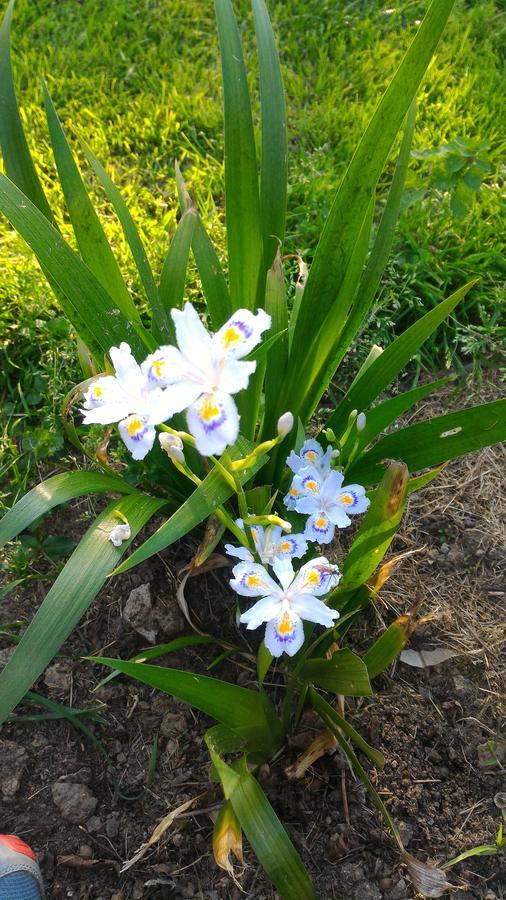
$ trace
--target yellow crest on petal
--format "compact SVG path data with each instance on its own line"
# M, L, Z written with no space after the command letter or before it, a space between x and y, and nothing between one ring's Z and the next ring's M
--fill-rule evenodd
M215 418L219 415L220 411L218 403L212 395L207 395L202 401L199 408L199 416L204 422L208 422Z
M136 434L143 429L143 422L140 418L136 416L131 416L126 425L127 431L130 437L135 437Z
M277 631L280 636L284 637L291 634L294 629L294 623L290 616L289 612L285 611L282 615L279 621L276 626Z
M225 349L229 349L234 346L241 341L241 334L237 328L233 326L229 326L224 332L222 338L223 345Z

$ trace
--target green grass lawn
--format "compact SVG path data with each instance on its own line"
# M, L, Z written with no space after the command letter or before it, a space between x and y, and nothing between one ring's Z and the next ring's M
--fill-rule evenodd
M178 158L218 247L224 247L221 82L212 0L17 0L13 29L13 62L24 123L45 190L64 234L74 243L59 189L46 130L39 76L44 75L64 126L82 163L79 138L85 139L119 185L146 242L155 271L159 272L177 218L173 163ZM494 363L498 350L505 266L500 236L504 226L501 163L504 158L504 0L460 0L421 91L414 150L434 151L459 138L466 142L453 154L415 154L394 251L379 294L375 319L360 343L384 342L465 281L479 275L480 281L458 313L423 352L418 366ZM427 3L401 0L394 7L378 0L280 0L269 4L278 35L288 100L290 151L290 178L287 253L299 252L309 260L337 184L374 107L416 29ZM0 432L4 476L21 491L27 476L27 460L59 452L63 441L57 425L60 400L79 375L72 338L31 253L3 219L0 246L0 394L4 417ZM83 162L83 169L133 294L141 297L140 286L118 225ZM254 88L255 65L248 0L238 0L235 7L242 17L245 47ZM477 156L481 163L481 185L469 170ZM189 291L195 296L198 286L191 271ZM5 503L13 500L6 488Z

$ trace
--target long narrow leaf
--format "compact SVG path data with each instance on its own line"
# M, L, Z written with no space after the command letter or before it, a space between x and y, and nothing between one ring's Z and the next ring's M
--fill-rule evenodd
M221 53L223 78L225 129L225 180L229 281L233 308L245 307L251 309L256 307L260 281L263 253L256 153L249 92L240 38L231 0L215 0L215 6Z
M64 312L80 334L86 335L102 353L107 353L112 345L119 345L123 340L130 344L134 353L140 357L148 350L154 349L154 342L142 326L129 322L114 303L110 296L80 257L69 247L59 233L32 202L4 175L0 173L0 212L4 214L35 253L42 267L55 283L61 293L60 302L65 303Z
M506 400L498 400L483 405L436 417L429 421L412 425L384 437L355 464L351 466L348 474L350 478L368 484L375 483L382 470L383 459L399 458L403 460L412 472L442 463L462 455L502 441L506 440Z
M265 307L272 319L271 331L273 335L281 334L280 338L270 350L267 356L267 363L265 375L265 410L261 436L271 436L274 432L275 425L280 413L278 408L280 388L284 381L288 357L288 315L283 265L281 259L280 253L277 252L272 265L267 273L266 286L266 302Z
M148 258L138 230L126 204L120 192L104 168L87 145L83 141L83 150L95 174L102 184L106 194L113 207L119 220L126 240L128 244L152 311L158 302L158 290Z
M382 672L397 658L408 642L416 627L416 617L412 614L406 614L399 617L384 631L363 656L363 661L367 667L370 679L375 677Z
M169 339L174 337L174 329L170 313L171 309L180 307L183 299L185 286L188 259L197 217L196 211L190 207L181 218L169 247L162 269L159 286L160 308L153 311L162 339Z
M19 112L13 80L10 49L10 37L11 23L15 0L10 0L5 11L0 31L0 142L5 170L9 178L38 208L48 220L53 221L52 213L35 169L25 136Z
M251 733L255 734L259 741L266 740L270 743L269 732L276 720L276 715L273 707L266 695L219 679L170 668L148 665L142 663L96 657L92 657L93 661L108 666L141 682L171 695L204 712L231 729L237 729L246 741Z
M139 563L169 546L211 515L214 509L226 502L233 493L231 486L223 478L215 467L206 477L201 484L172 516L126 560L118 568L114 574L126 571ZM234 448L228 450L232 459L239 458L247 453L252 445L240 437ZM267 460L267 456L261 456L255 465L240 475L242 484L248 482Z
M346 596L350 589L355 589L364 584L378 566L395 535L405 507L408 483L408 471L403 463L392 463L384 473L382 481L376 492L359 530L345 559L342 567L343 575L342 581L331 595L331 605L341 608L339 602L333 603L337 599L342 595Z
M136 488L123 479L112 475L81 471L56 475L39 484L22 497L3 517L0 521L0 549L39 518L56 506L67 502L77 497L91 493L101 493L114 492L122 494L131 494L136 493Z
M305 358L309 364L307 377L303 371L299 371L297 395L301 400L295 403L295 408L303 421L309 419L332 379L337 367L341 333L345 319L356 295L367 256L374 211L374 202L371 201L367 209L340 288L335 301L325 319L316 341L314 354L307 354Z
M416 104L414 100L407 115L403 136L389 192L368 262L362 276L354 302L340 337L339 346L335 358L336 368L338 367L369 313L381 281L382 275L389 257L401 205L405 181L408 169L416 116Z
M390 344L384 351L368 368L362 377L352 385L329 419L327 423L338 435L345 429L350 412L355 409L366 412L370 405L402 370L423 343L452 311L474 285L477 281L472 281L462 287L423 316Z
M386 400L367 412L365 428L358 435L358 444L359 448L366 446L391 424L396 422L399 418L428 395L449 382L453 376L448 376L404 392Z
M252 0L258 51L261 105L262 142L261 153L260 192L264 256L264 264L266 269L272 265L277 251L281 251L285 233L287 182L287 129L284 90L278 53L272 27L264 0Z
M45 82L43 82L44 99L49 132L56 164L67 208L80 253L84 261L111 297L126 318L140 322L140 316L124 282L117 262L89 196L67 140Z
M259 861L267 874L284 900L316 900L316 893L300 858L285 830L257 781L249 772L244 763L233 768L227 765L208 743L211 757L222 784L226 799L230 801L241 826Z
M371 696L372 691L366 666L360 658L347 649L343 649L335 652L330 659L309 659L301 666L299 674L304 681L313 681L328 691L345 696Z
M373 763L378 769L383 769L385 760L383 754L371 747L359 733L350 725L348 721L338 714L336 710L320 696L314 688L309 687L309 698L313 706L328 727L330 723L345 733L355 744Z
M206 299L206 305L210 320L213 329L217 331L232 314L233 310L227 283L218 256L200 216L197 214L192 242L192 249ZM177 162L175 166L177 188L181 210L183 214L192 204L191 200Z
M336 739L341 748L350 761L353 770L364 785L371 799L378 810L397 843L400 849L404 849L402 843L399 832L391 815L370 779L360 763L354 752L342 734L340 729L329 716L323 720Z
M365 213L398 131L416 94L456 0L432 0L422 24L380 102L364 134L339 187L318 246L310 271L299 312L292 345L294 366L306 351L309 337L318 332L334 300L347 268Z
M145 495L136 494L124 498L109 505L88 530L54 583L16 648L13 655L0 675L0 724L4 721L51 660L76 625L103 585L109 573L132 541L125 542L117 549L109 539L110 532L119 520L117 513L122 513L129 522L133 539L146 522L163 506L165 501Z

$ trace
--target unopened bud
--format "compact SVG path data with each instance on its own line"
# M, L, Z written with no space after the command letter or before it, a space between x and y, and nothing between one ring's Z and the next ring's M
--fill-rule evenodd
M331 458L333 459L337 458L340 454L340 451L337 449L333 449L331 453Z
M273 518L277 518L277 522L274 523L278 525L287 533L289 533L292 531L292 527L291 523L285 520L283 520L277 517L273 517Z
M185 463L185 459L183 451L179 447L173 446L167 450L168 457L173 461L180 463Z
M362 432L364 429L366 425L366 416L364 412L361 412L357 415L356 420L356 428L358 432Z
M286 411L278 420L277 425L277 431L279 436L283 438L293 430L294 420L293 414L289 411Z
M115 547L120 547L124 541L129 540L131 536L131 531L129 523L115 525L111 531L109 535L109 539Z
M332 428L328 427L323 430L324 437L325 436L330 443L334 443L337 439L335 434Z
M166 432L159 433L159 441L162 448L167 454L171 455L171 451L175 448L181 451L183 450L183 443L181 439L178 435L171 434Z

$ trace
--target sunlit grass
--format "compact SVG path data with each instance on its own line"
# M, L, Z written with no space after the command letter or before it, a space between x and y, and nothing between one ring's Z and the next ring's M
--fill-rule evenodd
M74 244L70 226L62 215L63 206L46 130L39 76L45 77L63 123L82 163L79 138L84 138L108 168L125 197L149 249L154 270L158 273L177 217L173 164L179 158L215 241L223 249L221 80L212 0L148 0L69 3L17 0L12 39L16 81L29 142L52 206L67 238ZM374 340L384 342L444 296L477 274L482 281L460 308L459 322L452 318L429 345L419 363L434 367L461 359L478 363L496 349L505 274L498 238L502 230L501 161L504 157L503 72L500 61L504 38L504 15L492 0L458 3L420 96L414 148L435 148L458 136L488 141L491 169L465 219L454 220L447 197L433 191L403 212L391 262L378 297L380 305L373 327ZM331 0L289 0L271 5L282 58L288 104L291 158L287 250L310 256L336 186L371 113L427 5L406 0L396 4L362 0L337 4ZM0 390L9 421L1 439L6 459L13 454L13 437L21 439L27 428L57 428L59 398L78 375L66 323L58 314L51 293L24 243L2 223L0 254L0 318L2 361ZM133 294L143 296L117 221L93 184L94 197ZM409 183L418 188L428 186L429 165L414 159ZM249 16L249 2L240 0L237 11Z

